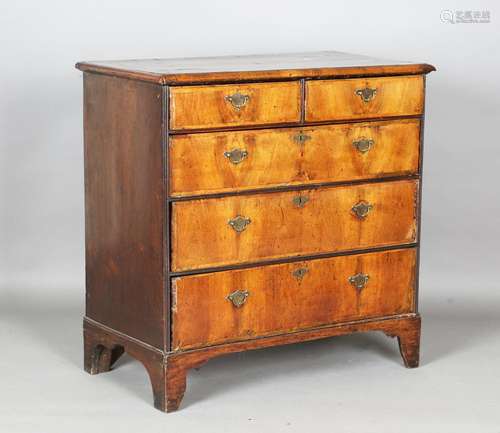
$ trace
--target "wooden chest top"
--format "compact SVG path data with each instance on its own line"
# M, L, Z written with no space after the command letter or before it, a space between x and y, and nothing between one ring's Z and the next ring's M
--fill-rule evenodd
M432 65L402 61L396 61L334 51L321 51L323 52L235 56L133 60L82 62L76 65L78 69L91 72L102 73L139 80L171 85L193 83L268 80L298 78L393 75L402 75L423 74L436 70Z

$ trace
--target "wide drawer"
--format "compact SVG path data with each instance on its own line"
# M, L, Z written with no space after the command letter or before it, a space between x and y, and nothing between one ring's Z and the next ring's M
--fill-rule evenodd
M409 313L414 310L414 296L416 255L415 248L306 261L176 278L172 280L173 350L187 349L231 341L248 339L265 335L283 333L344 321Z
M355 79L310 81L306 82L306 100L305 119L309 122L334 120L387 117L394 116L419 115L423 112L424 89L422 76L405 76L399 77L363 78Z
M404 180L402 181L313 189L308 190L173 202L172 207L172 253L171 266L173 271L205 268L291 256L306 255L415 242L416 222L415 218L418 181Z
M301 91L299 82L278 82L276 83L264 83L229 85L195 86L171 87L170 92L170 129L175 130L204 129L236 126L292 123L300 121L301 105Z
M196 195L283 185L307 184L364 179L413 174L418 171L419 157L420 121L416 119L394 121L370 122L299 128L251 131L219 132L174 136L170 138L169 151L170 195L175 196Z

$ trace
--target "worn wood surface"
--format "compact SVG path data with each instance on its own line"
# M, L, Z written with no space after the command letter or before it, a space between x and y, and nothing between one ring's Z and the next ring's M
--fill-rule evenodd
M247 125L291 123L300 121L301 105L301 87L298 81L290 82L241 84L237 85L193 86L174 87L170 89L170 129L175 130L180 130L223 127ZM238 94L248 97L248 101L241 108L235 107L227 98Z
M407 115L418 115L422 113L424 97L423 88L423 76L407 76L400 77L361 78L342 80L330 80L308 81L306 85L306 97L305 120L313 122L317 121L389 117ZM376 89L376 94L371 101L366 102L356 92L365 88Z
M413 297L415 281L415 249L405 249L267 266L249 269L228 271L175 278L172 284L173 338L173 350L201 347L231 341L248 339L271 334L284 333L344 321L409 313L413 311ZM236 290L248 291L248 296L242 307L237 307L226 297ZM348 279L360 273L368 275L368 280L363 289L356 288Z
M199 195L257 188L290 185L300 185L408 175L418 173L419 160L420 120L415 119L358 123L310 127L179 135L171 137L169 143L169 179L171 196ZM354 146L354 142L362 139L374 140L372 147L363 154ZM236 150L247 153L241 162L233 163L226 154Z
M165 187L163 176L164 152L161 145L162 139L161 133L162 115L161 86L86 73L84 83L85 197L86 237L86 315L106 325L159 348L165 345L167 316L164 310L165 269L163 264L165 228Z
M174 84L239 81L260 80L269 80L311 77L328 77L419 74L431 72L435 70L434 66L423 63L413 63L402 61L397 61L334 51L298 53L211 57L160 59L149 59L83 62L77 63L76 67L80 70L123 77L131 79L155 82L161 84Z
M414 241L416 233L415 212L415 202L419 181L403 180L404 181L316 189L312 190L206 199L172 203L172 270L177 271L270 259L287 256L295 256L361 248L409 243ZM374 206L371 211L363 220L354 215L351 207L364 201ZM243 232L237 232L227 223L239 215L251 220ZM294 200L300 197L307 201L301 206L295 205Z

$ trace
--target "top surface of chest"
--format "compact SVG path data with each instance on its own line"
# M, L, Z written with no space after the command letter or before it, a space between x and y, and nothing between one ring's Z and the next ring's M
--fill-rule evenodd
M381 75L398 75L427 73L434 70L433 66L427 64L396 61L333 51L320 52L265 55L231 56L195 58L159 59L84 62L78 63L77 67L83 71L96 72L158 83L175 85L191 83L224 82L299 78L306 77L372 76Z

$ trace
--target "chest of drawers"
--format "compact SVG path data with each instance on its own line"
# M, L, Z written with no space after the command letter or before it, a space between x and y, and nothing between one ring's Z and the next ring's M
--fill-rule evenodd
M377 330L397 338L405 366L416 367L419 361L420 323L417 301L425 74L435 69L430 65L387 61L335 52L286 55L80 63L76 66L84 72L84 116L86 224L86 314L84 320L84 368L92 374L108 371L124 351L144 364L150 376L156 408L176 411L185 392L187 371L219 355L352 333Z

